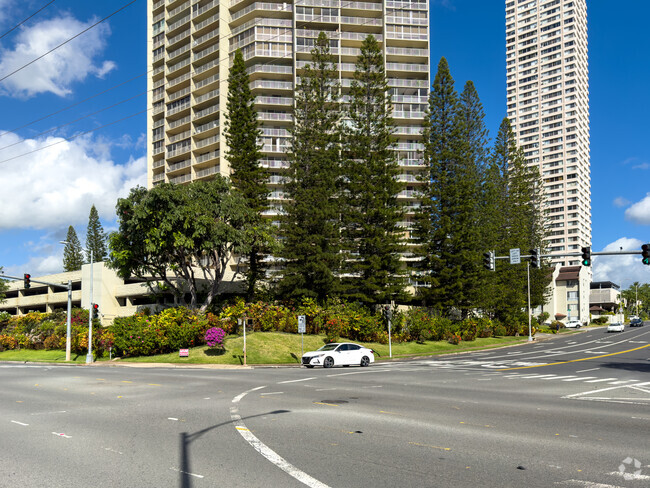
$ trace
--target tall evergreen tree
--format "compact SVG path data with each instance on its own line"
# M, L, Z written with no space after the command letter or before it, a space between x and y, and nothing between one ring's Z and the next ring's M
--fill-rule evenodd
M93 250L93 262L102 262L106 259L107 255L106 241L107 237L100 222L97 210L94 204L93 204L90 211L86 237L86 261L90 263L91 259L90 251Z
M276 290L281 296L287 298L312 297L322 301L339 291L338 273L340 261L339 229L340 230L338 188L340 172L340 128L339 87L334 59L330 52L329 38L321 31L311 52L311 62L300 72L300 81L295 94L294 122L290 149L288 155L290 163L289 174L291 179L285 188L291 200L284 207L284 214L281 218L280 234L283 240L282 256L284 268Z
M414 233L421 257L420 278L430 285L418 290L424 303L442 313L448 314L453 310L465 312L472 306L476 285L476 252L473 228L476 224L475 201L477 188L475 179L470 176L471 166L468 161L468 140L460 112L460 103L446 59L442 57L431 91L423 133L425 162L429 168L423 179L425 188L422 193L422 204L418 213Z
M485 223L481 197L485 175L487 169L489 152L488 147L488 131L485 125L485 114L476 89L472 81L467 81L459 98L458 122L460 126L464 142L465 156L458 168L459 179L456 183L464 196L460 197L465 201L464 212L465 216L463 233L465 237L463 242L466 252L467 259L463 264L463 277L466 299L464 307L475 307L481 302L481 298L488 292L485 283L485 275L482 271L482 253L486 251L484 239L485 231L482 227Z
M402 296L404 289L404 277L400 259L402 231L398 226L403 217L403 209L396 196L403 186L397 179L399 171L394 150L392 108L380 45L372 34L362 42L360 55L357 59L354 76L350 90L350 100L347 110L349 120L344 133L345 145L343 167L342 217L343 223L342 231L344 255L343 270L343 297L373 306Z
M84 259L81 245L76 232L73 226L69 226L66 238L66 243L64 249L63 266L64 272L80 270L84 263Z
M247 226L251 244L250 251L246 254L247 266L246 278L247 284L247 300L254 301L256 285L265 274L264 258L269 252L268 240L271 234L270 225L261 214L268 208L267 197L269 192L266 183L267 175L259 163L261 156L259 140L261 136L256 112L254 108L254 99L249 84L249 79L241 50L238 49L235 53L228 80L228 93L225 136L228 146L227 158L231 169L231 179L234 187L241 192L249 208L254 211L250 213L251 219Z
M506 118L502 121L492 154L489 173L494 179L488 182L488 190L494 193L485 199L496 210L492 217L493 247L499 255L507 255L510 249L519 248L524 254L528 254L530 249L540 247L544 253L544 239L547 234L542 206L542 181L537 167L528 165L521 149L517 145L509 120ZM502 263L492 278L494 295L500 297L489 305L496 317L502 320L511 318L527 306L527 266ZM543 267L539 270L531 268L531 303L533 307L544 303L545 292L550 279L548 267Z

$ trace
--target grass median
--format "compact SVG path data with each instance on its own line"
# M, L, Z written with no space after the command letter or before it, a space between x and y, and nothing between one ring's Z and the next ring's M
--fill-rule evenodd
M305 335L303 347L301 346L301 335L270 332L256 332L247 335L247 350L246 361L248 365L296 365L300 363L301 351L312 351L321 347L325 342L325 335ZM223 349L205 346L189 348L189 357L180 357L178 351L161 355L114 359L115 362L167 363L180 364L212 364L239 365L243 364L243 336L231 336L225 339L225 345ZM423 343L392 343L392 358L403 358L417 356L427 356L495 348L526 342L528 337L500 337L478 339L454 345L444 341L427 341ZM0 352L0 361L39 362L65 363L65 351L27 350L23 349ZM369 343L359 343L374 350L378 362L389 358L389 344ZM72 363L85 363L86 355L72 354ZM98 361L108 361L108 356Z

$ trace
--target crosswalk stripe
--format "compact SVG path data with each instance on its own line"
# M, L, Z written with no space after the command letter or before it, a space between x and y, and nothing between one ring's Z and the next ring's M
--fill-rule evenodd
M567 378L575 378L575 376L573 375L570 375L566 376L558 376L551 378L541 378L544 380L557 380Z
M603 379L597 379L586 381L588 383L595 383L609 381L613 380L617 380L617 378L605 378Z
M567 382L577 381L581 381L590 379L594 379L597 377L580 377L576 378L568 379L561 380Z

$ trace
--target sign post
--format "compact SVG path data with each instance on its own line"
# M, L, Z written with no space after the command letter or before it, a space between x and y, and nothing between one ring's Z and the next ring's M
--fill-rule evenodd
M304 352L304 334L306 331L306 316L304 315L299 315L298 318L298 331L301 335L301 359Z

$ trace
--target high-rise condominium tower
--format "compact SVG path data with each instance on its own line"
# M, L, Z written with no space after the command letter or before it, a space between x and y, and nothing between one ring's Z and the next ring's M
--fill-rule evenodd
M581 247L591 245L591 231L589 93L587 22L586 0L506 0L506 43L508 116L513 126L519 146L523 148L529 165L539 166L544 184L544 207L550 235L546 244L549 251L559 255L551 261L564 265L579 265L580 257L566 258L558 254L580 252Z
M247 65L263 137L263 166L268 169L270 193L270 217L279 212L284 196L282 189L288 164L285 153L289 138L295 89L300 70L310 60L310 52L320 32L325 32L330 38L331 52L335 55L344 96L349 88L359 47L368 34L373 34L383 47L386 71L392 97L402 181L417 186L416 173L423 168L420 142L429 84L428 0L379 0L359 1L337 0L256 1L252 0L148 0L148 64L149 68L148 161L148 187L164 181L182 183L208 178L217 173L228 176L224 130L229 68L235 51L241 49ZM407 205L416 206L414 187L408 186L400 195Z

